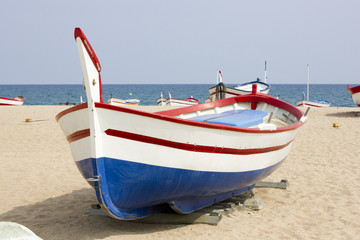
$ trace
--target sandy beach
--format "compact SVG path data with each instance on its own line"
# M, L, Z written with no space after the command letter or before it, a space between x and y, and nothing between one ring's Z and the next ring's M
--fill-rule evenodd
M0 107L0 152L1 171L0 178L0 221L16 222L27 227L44 240L59 239L161 239L317 239L360 239L360 145L359 141L360 131L360 108L341 108L311 109L306 123L300 130L293 144L290 154L282 166L265 180L272 181L289 180L290 186L287 190L258 188L254 189L255 197L263 201L264 207L259 211L238 211L235 218L223 217L217 226L203 224L183 225L159 224L144 224L117 220L106 217L86 215L92 204L97 203L94 191L81 176L71 156L69 145L55 119L55 115L69 106L21 106L19 107ZM141 107L145 110L154 111L158 107ZM337 123L339 127L333 127L333 123ZM31 119L29 123L24 120Z

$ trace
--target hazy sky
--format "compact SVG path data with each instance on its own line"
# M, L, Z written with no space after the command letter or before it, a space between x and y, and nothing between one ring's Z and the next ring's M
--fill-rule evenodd
M264 77L264 61L267 61L268 83L307 83L306 64L310 64L310 83L341 83L360 84L360 0L354 0L258 0L254 1L226 0L183 0L179 1L163 0L111 0L95 1L91 0L29 1L0 0L0 63L1 69L0 84L82 84L82 75L79 58L73 34L75 26L83 30L93 47L102 65L102 80L104 84L144 84L167 83L171 84L216 83L216 70L222 69L224 83L240 83Z

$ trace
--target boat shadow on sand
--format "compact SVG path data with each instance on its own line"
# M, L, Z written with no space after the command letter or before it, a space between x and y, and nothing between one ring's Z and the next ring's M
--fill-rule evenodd
M360 111L350 111L348 112L340 112L330 113L326 114L326 116L333 117L337 117L352 118L356 118L360 117Z
M139 235L165 231L171 229L179 228L184 226L183 224L179 225L169 224L148 224L117 220L109 217L99 216L89 216L88 213L92 204L97 203L93 188L84 188L79 190L76 190L71 193L52 198L47 199L43 201L23 206L16 207L11 210L0 215L0 221L6 221L15 222L25 226L43 239L102 239L110 236L133 235Z

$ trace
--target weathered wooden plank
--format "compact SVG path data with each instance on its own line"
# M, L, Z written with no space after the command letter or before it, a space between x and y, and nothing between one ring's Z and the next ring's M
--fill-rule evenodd
M289 186L289 182L285 179L284 179L279 182L272 182L262 181L255 184L255 187L258 188L272 188L287 189Z

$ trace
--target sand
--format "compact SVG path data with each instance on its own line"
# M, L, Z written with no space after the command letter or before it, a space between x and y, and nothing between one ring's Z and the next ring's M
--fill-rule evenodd
M0 221L12 221L26 226L43 239L192 239L360 239L360 145L359 141L360 131L360 108L343 108L311 109L307 122L300 130L294 142L291 152L282 166L265 180L272 181L289 180L290 186L287 190L254 188L255 197L263 201L264 207L259 211L248 211L237 212L234 218L224 217L217 226L203 224L181 225L132 223L99 216L87 216L90 205L96 203L94 191L85 181L78 171L72 158L69 146L59 126L55 120L55 115L69 106L21 106L19 107L0 107L0 161L1 165L0 184ZM150 107L142 107L146 110L155 110ZM334 128L333 123L337 123L340 127ZM25 122L28 117L31 121Z

